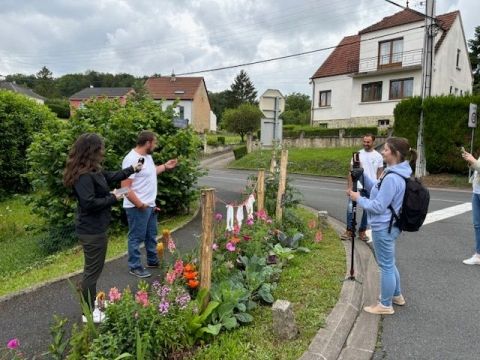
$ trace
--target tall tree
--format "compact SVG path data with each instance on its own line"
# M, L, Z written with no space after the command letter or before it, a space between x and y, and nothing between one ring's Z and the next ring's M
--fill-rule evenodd
M226 109L223 114L223 125L228 131L239 134L243 143L244 137L247 133L257 131L260 127L260 121L263 115L258 106L249 103L245 103L234 109Z
M474 38L469 40L468 43L470 50L469 54L473 72L474 72L474 76L473 93L476 94L480 94L480 25L475 28Z
M257 93L254 86L249 77L247 73L242 69L239 74L235 78L233 84L231 85L232 105L236 107L244 103L256 104L256 99Z
M55 86L55 83L53 77L53 73L44 65L41 70L36 74L36 79L37 79L34 90L39 94L48 98L52 98L58 96L58 92Z

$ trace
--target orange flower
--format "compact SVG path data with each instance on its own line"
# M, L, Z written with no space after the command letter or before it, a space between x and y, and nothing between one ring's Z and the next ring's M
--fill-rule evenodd
M235 236L233 236L230 238L230 242L232 242L234 244L238 244L240 242L240 238Z
M162 232L162 236L165 238L169 238L170 236L170 230L168 229L163 229Z
M185 273L186 272L190 272L195 271L195 266L192 264L186 264L184 268Z
M188 282L188 286L193 289L198 287L199 285L199 281L197 280L189 280Z
M101 291L97 293L96 299L99 301L104 301L106 299L106 295L105 292Z
M195 280L197 277L198 276L198 272L184 272L184 278L188 280Z

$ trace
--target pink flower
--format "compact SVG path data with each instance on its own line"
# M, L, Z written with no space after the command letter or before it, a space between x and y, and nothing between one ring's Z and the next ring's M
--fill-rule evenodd
M320 230L316 232L315 237L315 242L317 242L317 243L322 241L323 239L323 235L322 230L321 232Z
M252 226L254 223L254 222L253 218L248 218L246 222L246 223L248 226Z
M168 240L168 249L172 254L175 251L176 247L175 243L174 242L170 237Z
M217 243L213 243L212 246L212 250L216 251L218 248L218 244Z
M227 242L226 247L227 250L231 252L235 251L236 249L235 244L234 244L231 242Z
M308 221L308 225L307 225L309 229L313 229L316 228L317 225L315 219L312 219Z
M18 339L16 338L12 338L14 339L9 340L7 344L7 348L10 349L17 349L20 345L20 343Z
M168 271L166 275L166 280L168 284L173 284L174 280L175 282L176 277L176 273L173 271Z
M271 224L272 222L273 221L269 218L268 218L265 220L267 224Z
M215 216L215 220L218 222L222 220L223 219L223 215L220 213L216 213Z
M183 261L180 259L179 259L175 262L174 267L174 271L177 276L181 275L183 272L184 264L183 266Z
M121 292L115 287L114 287L110 289L109 294L109 299L111 302L115 302L120 300L121 298Z
M243 235L243 239L246 241L248 241L252 239L253 238L249 235Z
M240 231L240 228L238 224L235 224L233 230L233 234L238 235Z
M265 211L266 210L261 210L257 212L256 213L257 218L261 219L262 220L266 220L268 217Z
M138 303L144 307L147 307L149 304L148 298L148 294L147 292L143 290L139 290L136 294L135 298L137 303Z

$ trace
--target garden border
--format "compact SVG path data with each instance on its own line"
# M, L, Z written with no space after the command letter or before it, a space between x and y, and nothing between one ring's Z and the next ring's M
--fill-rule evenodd
M318 331L308 348L299 360L332 360L336 359L349 360L364 360L371 359L376 345L380 316L366 313L362 311L363 305L375 301L375 294L379 294L379 276L375 259L370 247L359 240L355 248L354 259L356 266L356 277L361 283L346 280L343 284L338 301L326 320L326 326ZM345 225L337 220L329 216L327 221L339 235L344 231ZM350 266L351 241L344 241L346 256L346 274ZM318 211L308 207L304 207L317 214Z

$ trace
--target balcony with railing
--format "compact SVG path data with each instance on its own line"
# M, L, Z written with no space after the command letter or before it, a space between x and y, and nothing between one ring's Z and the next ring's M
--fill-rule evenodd
M405 51L394 53L389 53L372 57L359 59L358 65L353 63L348 65L350 70L354 73L354 77L394 72L413 70L421 69L422 61L423 49L416 49L414 50Z

